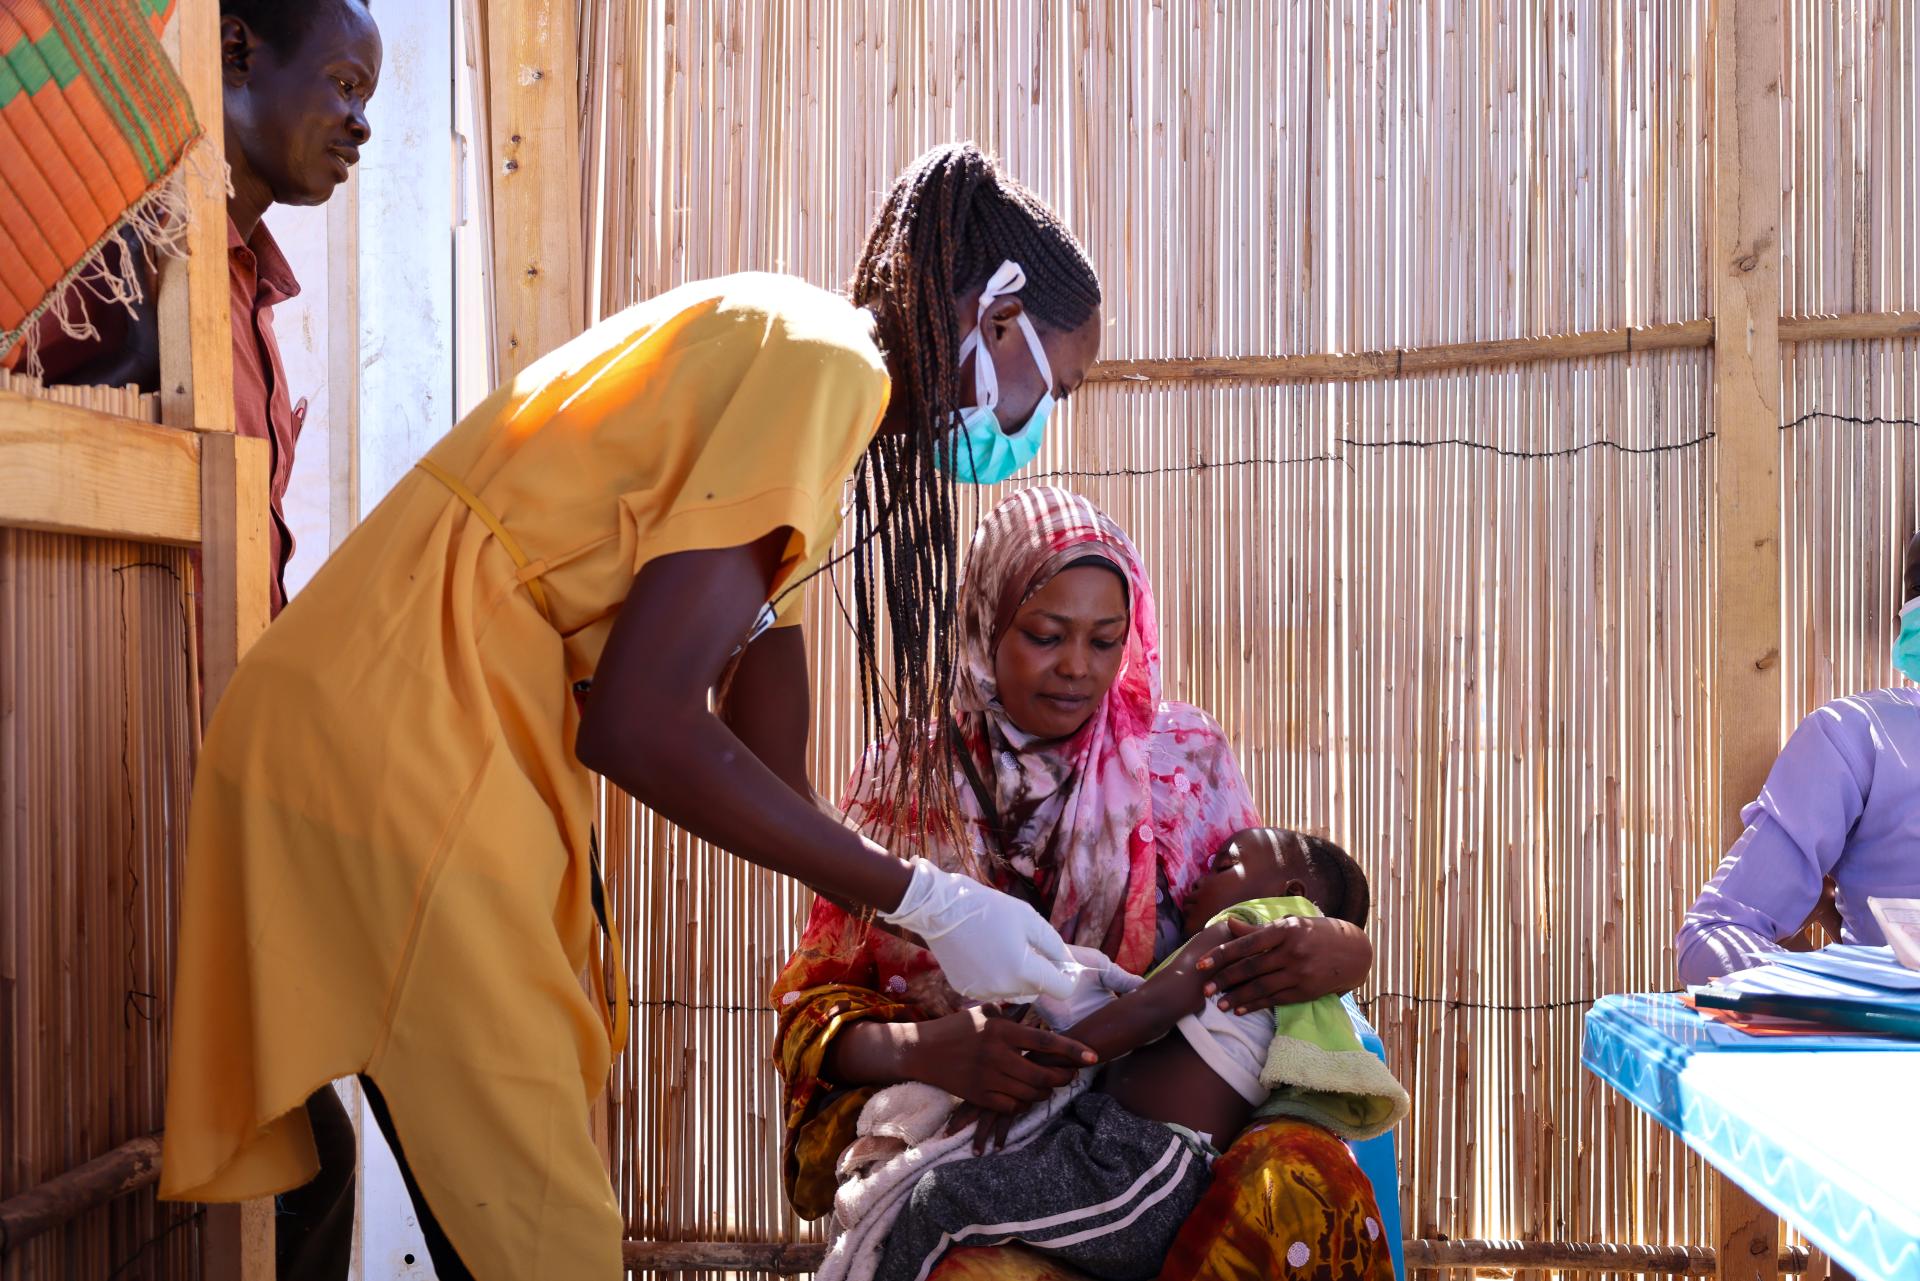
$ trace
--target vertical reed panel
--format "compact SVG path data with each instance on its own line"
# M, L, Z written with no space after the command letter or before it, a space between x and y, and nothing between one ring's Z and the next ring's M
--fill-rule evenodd
M1268 819L1323 831L1352 847L1376 880L1376 971L1363 997L1416 1101L1400 1142L1407 1228L1412 1234L1676 1242L1707 1240L1707 1186L1699 1163L1579 1069L1580 1012L1598 992L1671 987L1673 927L1714 863L1713 814L1710 355L1675 351L1324 386L1090 384L1065 407L1032 474L1086 491L1135 535L1159 584L1167 689L1222 720ZM1707 314L1707 6L1679 1L1542 0L1523 5L1255 0L1178 5L868 0L635 0L607 25L583 119L606 118L599 205L584 212L607 311L700 276L767 268L835 286L849 276L870 216L899 168L933 142L973 137L1065 215L1103 272L1108 357L1352 351L1689 320ZM780 1199L767 989L805 912L803 892L718 856L615 798L608 831L640 1000L634 1049L617 1069L621 1197L634 1235L656 1238L805 1234ZM1914 0L1791 1L1785 61L1788 310L1915 307ZM1788 437L1789 681L1801 703L1884 676L1891 550L1920 503L1910 428L1814 426ZM1914 352L1860 344L1793 355L1786 410L1916 416ZM809 603L816 785L835 793L860 749L849 637L826 590Z
M192 660L192 560L186 550L0 528L0 891L0 1197L4 1200L132 1139L160 1130L186 804L199 730ZM183 1278L199 1276L198 1225L192 1208L159 1204L150 1188L85 1215L5 1255L0 1278L103 1278L124 1265L130 1277Z

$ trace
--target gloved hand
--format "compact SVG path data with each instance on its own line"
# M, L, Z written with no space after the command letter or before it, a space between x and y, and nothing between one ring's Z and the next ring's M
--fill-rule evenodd
M1033 1001L1033 1009L1047 1025L1058 1032L1068 1029L1118 996L1141 985L1144 979L1121 968L1098 949L1069 945L1068 950L1071 959L1065 968L1074 985L1073 991L1064 998L1043 996Z
M1028 905L965 876L941 870L923 858L915 858L910 884L894 911L878 913L883 921L920 935L939 963L950 986L968 999L990 1002L1027 1002L1042 994L1065 999L1074 990L1073 978L1064 970L1070 959L1067 948L1053 927Z

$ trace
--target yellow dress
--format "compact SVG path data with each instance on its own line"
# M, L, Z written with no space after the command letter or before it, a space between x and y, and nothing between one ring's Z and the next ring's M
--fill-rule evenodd
M819 564L838 531L842 488L885 411L889 380L864 315L842 299L787 277L749 274L688 285L611 318L537 363L469 415L370 515L247 655L211 722L201 754L190 816L163 1169L163 1195L182 1200L241 1200L301 1185L318 1167L302 1101L326 1080L365 1072L381 1089L422 1192L465 1263L481 1278L619 1278L622 1222L588 1128L588 1102L606 1080L625 992L602 1004L580 986L597 936L588 853L592 782L571 751L578 726L572 684L592 674L611 623L641 565L676 551L744 545L782 527L792 532L775 590ZM505 530L514 553L455 489L465 487ZM783 623L797 614L798 592L782 601Z

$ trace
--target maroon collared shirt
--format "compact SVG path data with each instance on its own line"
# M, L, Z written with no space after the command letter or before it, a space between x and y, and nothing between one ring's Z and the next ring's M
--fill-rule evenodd
M284 516L283 503L305 414L305 402L292 403L272 322L272 307L299 294L300 284L263 221L247 241L229 217L230 296L235 423L238 434L270 442L269 494L271 551L270 592L272 613L277 615L285 603L284 572L295 543ZM102 351L127 340L128 316L124 308L101 301L92 290L75 287L73 304L97 332L92 339L72 339L51 316L43 317L35 332L39 360L48 381L59 381ZM0 364L0 369L18 362L21 350L17 345Z
M282 508L305 415L305 401L295 408L286 385L285 372L272 321L272 307L299 294L301 287L263 220L249 240L242 240L235 224L229 218L229 238L235 427L239 435L268 440L270 445L271 609L276 616L285 605L285 568L293 552L294 540Z

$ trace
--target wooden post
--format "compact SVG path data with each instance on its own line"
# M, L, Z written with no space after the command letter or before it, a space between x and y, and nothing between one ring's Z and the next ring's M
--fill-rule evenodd
M186 234L187 259L164 261L159 283L162 422L205 432L232 432L234 423L229 294L230 287L223 142L223 90L220 78L218 0L181 0L163 41L185 86L206 139L184 167L192 216Z
M330 419L330 460L329 547L336 550L360 519L359 414L360 388L359 343L359 180L357 167L328 204L328 364Z
M1781 65L1780 0L1717 0L1713 14L1713 195L1710 269L1714 320L1714 404L1717 468L1715 491L1718 563L1714 705L1720 748L1720 844L1725 849L1740 832L1739 808L1758 793L1780 745L1781 637L1779 458L1779 227L1781 203L1779 85ZM1718 1179L1716 1247L1719 1277L1772 1280L1778 1276L1778 1220L1730 1180Z
M270 540L268 534L269 442L240 436L228 431L202 437L202 529L203 700L208 718L245 652L267 627L270 610L269 587ZM205 1227L206 1281L271 1281L275 1274L274 1201L265 1198L236 1205L210 1205Z
M1735 1183L1723 1177L1719 1179L1715 1226L1717 1276L1723 1281L1777 1281L1781 1274L1778 1253L1779 1224L1772 1211L1761 1205Z
M579 332L584 319L580 200L575 5L561 0L487 0L487 51L494 230L493 236L497 375L503 381Z
M1714 407L1718 470L1715 492L1719 560L1715 700L1720 729L1723 848L1739 833L1738 809L1757 794L1779 748L1781 693L1780 655L1779 354L1779 214L1781 203L1779 123L1780 30L1778 0L1719 0L1715 7L1713 232L1711 257L1714 314Z
M190 214L186 260L167 263L160 281L161 400L163 423L203 432L201 458L203 700L209 714L247 648L264 630L269 616L268 442L234 436L230 280L224 163L224 97L220 71L218 0L181 0L165 39L206 137L203 153L188 163ZM205 1230L206 1281L270 1281L274 1274L273 1202L266 1200L210 1207Z

